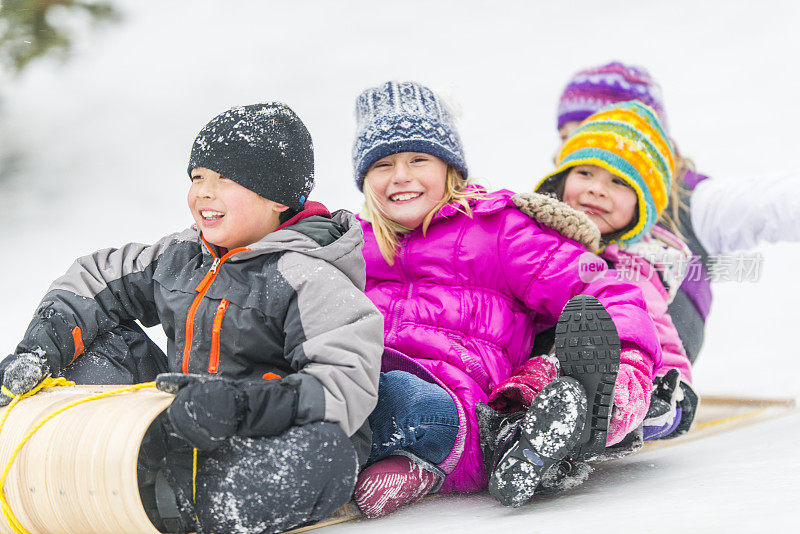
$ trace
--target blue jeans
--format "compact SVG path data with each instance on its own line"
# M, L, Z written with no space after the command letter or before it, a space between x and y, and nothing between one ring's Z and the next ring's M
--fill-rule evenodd
M373 463L390 455L405 452L409 453L435 465L444 461L451 451L458 433L458 413L453 399L442 387L425 381L412 374L402 371L391 371L380 375L378 405L369 417L369 421L372 432L372 446L368 463Z

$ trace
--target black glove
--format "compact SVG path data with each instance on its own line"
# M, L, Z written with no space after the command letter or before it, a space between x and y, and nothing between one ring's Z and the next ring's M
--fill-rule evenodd
M25 394L32 390L51 374L46 358L42 355L31 353L20 353L7 356L0 365L0 380L2 384L0 391L0 406L6 406L13 400L13 396Z
M210 451L215 449L226 439L235 435L250 437L261 436L271 436L279 434L291 425L296 415L297 395L296 387L278 380L235 380L215 376L172 373L163 373L156 378L156 388L177 395L166 412L176 432L191 445L199 450Z

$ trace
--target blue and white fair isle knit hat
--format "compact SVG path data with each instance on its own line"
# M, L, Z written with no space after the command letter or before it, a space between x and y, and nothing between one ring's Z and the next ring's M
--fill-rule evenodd
M468 176L461 141L455 128L452 115L436 94L428 88L416 82L401 82L389 81L378 87L367 89L361 93L356 103L357 132L353 149L353 161L357 188L362 191L364 176L371 165L382 158L399 152L419 152L433 155L457 169L464 179Z

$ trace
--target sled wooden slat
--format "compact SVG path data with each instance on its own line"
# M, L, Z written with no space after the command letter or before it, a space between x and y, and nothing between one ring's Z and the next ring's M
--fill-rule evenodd
M317 529L347 521L364 517L353 501L347 503L318 523L301 527L284 532L284 534L297 534Z
M354 502L350 501L319 522L283 532L283 534L297 534L330 526L347 521L361 519L367 519L360 511ZM437 493L423 498L420 502L424 502L439 497Z
M705 395L701 399L701 404L705 406L717 406L721 405L726 406L757 406L761 407L774 406L783 406L788 408L792 408L796 406L796 400L793 398L762 398L735 396Z
M70 408L43 425L22 448L12 466L5 484L5 494L10 506L20 523L31 533L87 534L108 532L129 533L158 533L148 519L139 497L137 474L138 452L146 430L152 422L171 402L172 396L154 389L143 389L90 401ZM47 389L18 403L11 412L0 434L0 466L5 466L13 451L30 429L42 420L64 406L79 399L124 388L128 386L73 386ZM0 533L14 532L4 518L0 518Z
M795 413L798 409L794 398L755 398L728 396L714 396L710 395L701 397L699 408L689 432L678 438L646 442L640 452L646 452L687 442L736 429L742 427Z

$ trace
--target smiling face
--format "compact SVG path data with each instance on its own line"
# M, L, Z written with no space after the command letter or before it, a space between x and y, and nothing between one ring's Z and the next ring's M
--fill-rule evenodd
M633 222L636 213L637 203L637 195L631 186L624 180L601 167L593 165L578 165L570 169L565 179L562 200L573 208L584 212L598 227L602 234L608 234L623 229Z
M384 216L409 229L415 229L420 225L428 214L444 197L447 172L447 164L439 158L425 153L405 152L388 156L377 161L370 167L365 176Z
M207 241L215 245L229 249L250 245L275 230L280 225L279 214L288 209L288 207L266 199L233 181L223 177L217 172L200 167L191 170L191 184L187 199L189 208L194 219Z

